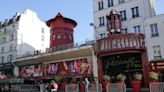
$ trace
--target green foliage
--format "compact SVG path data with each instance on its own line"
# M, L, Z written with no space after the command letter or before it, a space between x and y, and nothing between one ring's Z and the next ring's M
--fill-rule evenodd
M123 74L118 74L116 78L118 81L125 81L126 80L126 76Z
M149 77L153 80L158 80L158 78L159 74L156 72L153 71L149 72Z
M134 80L138 80L136 81L142 80L142 74L140 73L135 73L133 76Z
M102 77L103 81L110 81L110 76L106 75L103 75Z

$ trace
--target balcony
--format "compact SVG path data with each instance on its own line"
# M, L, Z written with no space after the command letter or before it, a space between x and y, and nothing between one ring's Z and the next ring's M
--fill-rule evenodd
M97 40L95 44L94 43L94 48L96 55L112 54L113 53L127 52L132 51L143 51L147 48L145 48L145 43L144 38L145 38L144 34L133 33L129 33L127 34L122 34L112 35L112 36Z

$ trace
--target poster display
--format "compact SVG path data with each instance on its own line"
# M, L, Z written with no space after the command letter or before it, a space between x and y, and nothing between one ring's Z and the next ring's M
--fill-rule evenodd
M50 75L79 75L88 74L92 74L92 70L93 66L91 61L87 60L87 58L82 58L84 59L79 59L67 61L58 62L46 64L44 66L44 74L45 76Z
M38 77L43 75L42 69L42 65L40 64L36 65L34 65L24 66L20 67L20 72L19 72L21 77Z

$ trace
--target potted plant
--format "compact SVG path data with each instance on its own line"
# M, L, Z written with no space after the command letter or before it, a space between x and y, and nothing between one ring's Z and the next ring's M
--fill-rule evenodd
M150 73L149 71L149 76L152 82L154 82L158 81L158 76L160 75L156 72L152 71Z
M116 77L116 78L119 82L117 83L125 83L126 77L124 74L118 74Z
M110 82L110 76L106 75L103 75L102 78L102 83L101 81L102 87L103 92L107 92L107 88L106 90L107 87L106 87Z
M106 75L103 75L102 78L103 81L108 82L110 81L110 76Z
M133 92L140 92L141 88L141 86L142 74L138 73L136 73L133 75L133 79L135 80L132 80L132 84Z

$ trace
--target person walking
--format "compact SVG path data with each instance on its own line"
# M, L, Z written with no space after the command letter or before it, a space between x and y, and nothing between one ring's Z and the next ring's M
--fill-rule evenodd
M50 86L51 84L51 92L57 92L58 88L58 84L53 80L52 79Z
M40 81L39 88L40 88L40 92L43 92L44 90L44 86L42 81Z

